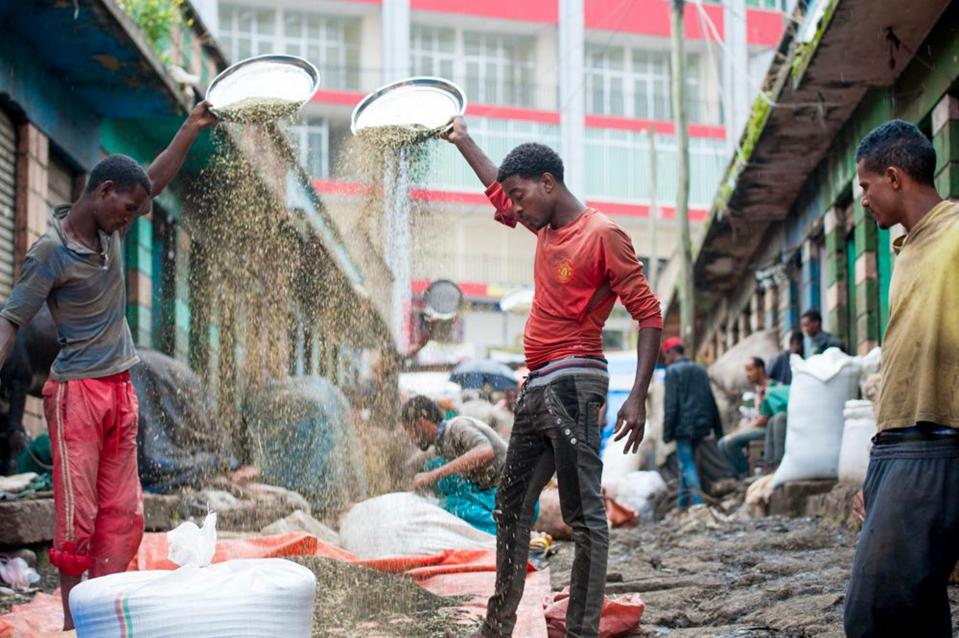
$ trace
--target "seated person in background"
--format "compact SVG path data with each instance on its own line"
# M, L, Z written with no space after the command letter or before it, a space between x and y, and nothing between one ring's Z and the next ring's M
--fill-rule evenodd
M826 331L822 330L822 317L819 311L815 309L809 309L801 315L800 325L806 339L804 346L805 356L809 357L823 353L829 348L835 347L843 350L843 345L841 340Z
M803 357L804 349L804 336L802 332L793 330L790 334L788 350L779 354L767 367L766 373L769 378L781 384L787 385L791 385L791 365L790 361L793 354Z
M459 411L459 415L476 419L488 425L505 441L509 440L514 420L514 415L510 410L500 407L481 397L474 391L464 391L463 395L464 401Z
M766 440L768 431L766 427L774 413L767 409L768 415L764 410L769 392L778 387L777 383L767 378L765 370L765 362L759 357L753 357L745 364L746 379L754 386L756 415L752 420L721 438L718 444L719 448L735 471L739 478L745 478L749 471L749 463L744 450L751 441Z
M790 390L790 385L780 384L768 388L764 399L760 407L760 419L767 419L764 453L764 464L767 470L774 470L782 460L785 450L785 442L787 426L787 413Z
M404 429L414 443L424 451L432 448L436 455L425 463L423 470L414 477L412 486L414 490L430 487L441 500L443 508L466 521L476 528L492 534L497 533L492 514L495 507L496 488L505 462L507 443L488 426L475 418L459 416L444 420L442 411L436 402L424 396L417 396L406 402L401 409L401 421Z

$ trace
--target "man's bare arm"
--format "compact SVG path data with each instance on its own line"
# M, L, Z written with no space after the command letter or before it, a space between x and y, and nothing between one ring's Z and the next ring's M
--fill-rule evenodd
M645 434L646 410L646 399L649 385L658 356L661 339L661 328L640 328L637 349L637 369L633 387L618 414L614 432L614 441L630 435L624 447L624 453L637 452Z
M455 117L452 122L452 129L443 136L451 143L454 144L466 160L482 183L487 188L496 181L498 168L470 136L465 121L462 117Z
M147 171L153 186L153 190L150 194L151 198L158 196L173 179L181 167L192 145L201 131L217 122L217 117L210 111L208 102L202 101L195 107L168 146L153 161Z
M472 450L442 466L431 471L420 474L414 480L414 487L420 487L433 484L445 477L455 474L462 474L492 461L495 457L495 452L491 446L484 446Z

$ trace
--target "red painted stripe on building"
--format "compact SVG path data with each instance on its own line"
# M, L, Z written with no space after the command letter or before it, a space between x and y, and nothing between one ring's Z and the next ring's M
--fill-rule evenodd
M601 115L586 115L586 127L595 128L608 128L633 131L645 131L652 127L657 133L671 135L675 132L674 122L662 120L650 120ZM721 139L725 139L725 128L721 126L692 124L687 127L690 137L701 137Z
M531 121L553 124L560 124L560 112L503 106L476 104L471 104L467 106L467 115L493 118L500 119L507 119Z
M585 25L587 29L634 33L664 37L668 37L671 33L670 0L590 0L585 3ZM711 34L704 32L698 11L694 6L687 5L684 15L684 34L687 38L698 39L712 39ZM724 38L724 17L723 8L718 5L704 5L705 11L715 25L720 38Z
M415 10L462 14L475 16L549 24L558 24L558 0L436 0L411 0L411 8Z
M369 194L372 189L367 185L353 182L329 180L314 178L312 182L315 190L320 193L348 195L360 195Z
M784 29L784 15L780 12L757 9L748 9L747 14L747 40L749 44L768 46L777 46L781 40Z
M341 104L350 106L354 106L362 100L365 94L361 92L337 90L318 90L312 98L312 101L317 102L337 104Z
M591 207L606 214L628 217L649 217L650 211L649 206L644 204L631 204L612 202L587 201L586 204ZM708 211L704 209L698 209L693 208L689 209L689 220L696 222L703 221L707 218ZM660 206L660 217L663 219L675 219L675 208L670 206Z
M466 298L486 298L491 296L489 290L488 284L483 282L476 282L465 281L461 282L455 282ZM422 295L432 282L432 280L420 279L411 280L411 291L413 295Z
M410 194L412 198L420 201L443 202L473 204L490 204L489 200L486 195L480 192L472 192L452 191L418 188L410 189Z

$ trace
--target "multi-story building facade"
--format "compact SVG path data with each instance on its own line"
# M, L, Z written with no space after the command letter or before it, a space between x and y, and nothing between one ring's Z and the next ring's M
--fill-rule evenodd
M293 133L324 202L357 253L367 244L371 255L381 255L376 238L358 229L356 199L361 190L338 170L338 159L348 139L351 109L366 93L387 82L413 75L434 75L451 79L463 88L468 100L467 121L474 136L495 162L520 142L539 141L556 148L564 158L570 188L593 206L610 215L628 231L642 260L666 263L675 249L676 148L670 101L669 0L535 0L530 2L437 0L195 0L195 5L231 60L272 52L292 53L310 59L320 70L321 86ZM413 217L410 288L414 298L432 280L447 277L461 286L470 304L459 327L458 339L477 345L479 356L491 347L519 347L523 320L498 311L498 300L510 290L532 285L534 236L494 224L479 182L453 148L439 142L428 171L410 192L417 205ZM729 0L724 4L700 1L687 4L685 24L691 180L690 217L697 237L734 143L727 131L739 129L782 34L784 0ZM610 347L625 347L633 328L625 313L616 313L608 327ZM394 264L380 263L384 276L396 276ZM651 221L650 212L655 201L659 215ZM656 164L655 181L651 180L650 161Z

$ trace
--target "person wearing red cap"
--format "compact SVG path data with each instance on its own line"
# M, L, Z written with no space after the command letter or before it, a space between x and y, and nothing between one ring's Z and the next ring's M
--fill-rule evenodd
M541 144L522 144L509 153L497 168L470 137L462 118L455 118L447 135L481 179L496 210L495 219L511 228L521 224L536 235L534 270L535 293L523 340L529 374L520 394L504 469L497 491L497 574L494 594L490 600L479 638L504 638L512 635L518 606L524 588L533 511L543 486L557 473L563 518L572 528L576 547L571 576L566 635L571 638L597 638L604 596L609 534L601 491L600 415L606 400L609 379L602 347L602 329L618 298L640 326L634 387L617 417L615 439L627 438L624 451L636 453L644 435L646 394L657 357L663 323L659 301L649 288L628 235L608 217L584 205L565 185L563 162L553 150Z
M723 434L721 421L706 369L685 357L684 343L679 338L669 338L663 345L663 354L666 365L663 437L663 442L675 441L680 475L680 488L677 506L683 511L691 505L702 504L701 486L695 460L695 450L701 440L713 432L718 440Z

